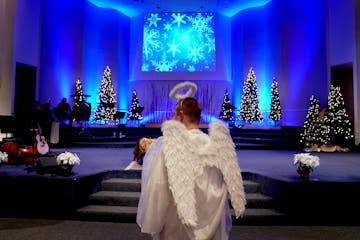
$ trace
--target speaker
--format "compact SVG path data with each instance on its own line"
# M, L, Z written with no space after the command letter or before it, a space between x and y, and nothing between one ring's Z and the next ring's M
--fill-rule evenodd
M38 174L57 174L58 170L58 166L57 161L55 157L41 157L37 159L36 168Z

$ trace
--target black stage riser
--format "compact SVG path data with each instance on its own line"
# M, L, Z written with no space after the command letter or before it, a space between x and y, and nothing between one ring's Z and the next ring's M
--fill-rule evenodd
M84 132L82 128L73 128L61 128L60 135L60 145L65 144L74 146L89 147L103 147L107 145L114 147L132 147L141 137L154 138L161 136L161 128L126 128L110 127L88 128ZM230 131L232 137L235 144L238 149L243 148L259 148L266 149L270 148L283 149L300 149L303 147L300 143L300 128L291 127L293 128L267 129L247 129L231 128ZM207 132L207 128L202 128L203 132Z

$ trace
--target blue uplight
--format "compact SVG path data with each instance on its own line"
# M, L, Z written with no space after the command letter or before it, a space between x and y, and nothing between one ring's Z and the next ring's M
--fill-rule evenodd
M129 17L134 17L144 12L146 7L143 3L142 5L132 3L131 1L111 0L87 0L91 3L98 7L102 8L113 9L118 11ZM219 4L216 9L212 9L211 11L217 12L228 17L231 17L245 9L263 6L272 0L237 0L235 1L227 2L223 4ZM179 11L175 9L171 9L174 11Z
M231 6L223 9L220 12L224 15L228 17L231 17L245 9L257 7L261 7L261 6L265 5L271 1L272 0L251 0L249 1L236 1L236 2L231 4Z
M98 7L102 8L113 9L118 11L129 17L133 17L139 14L140 13L139 10L121 1L115 0L87 0L91 3Z

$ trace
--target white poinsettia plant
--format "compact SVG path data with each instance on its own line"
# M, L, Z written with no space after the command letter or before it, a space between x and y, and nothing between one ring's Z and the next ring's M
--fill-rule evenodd
M76 153L74 153L66 151L66 152L59 154L56 158L58 164L67 165L67 164L70 165L80 164L80 159Z
M8 160L8 154L5 152L1 152L0 150L0 164L4 162L5 164Z
M304 170L307 168L308 169L312 171L317 167L320 165L320 160L318 156L309 155L311 154L309 153L301 153L299 154L295 154L294 157L294 165L299 164L299 169Z

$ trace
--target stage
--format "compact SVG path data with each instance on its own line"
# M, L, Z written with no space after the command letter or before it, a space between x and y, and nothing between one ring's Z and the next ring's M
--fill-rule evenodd
M357 217L360 211L358 205L360 201L357 192L360 187L360 152L356 151L351 152L317 153L311 153L320 157L320 164L311 174L310 179L305 181L300 178L296 172L297 167L293 163L294 154L303 152L299 150L239 149L237 153L239 165L242 171L244 179L261 183L261 192L272 197L276 202L277 208L290 215L294 224L294 218L299 219L299 224L358 225ZM77 154L81 161L80 165L75 165L70 176L64 177L50 174L38 175L34 166L25 164L9 165L4 164L0 166L0 186L2 190L0 217L37 217L74 219L73 212L87 203L89 195L100 189L101 181L114 177L137 178L141 175L141 171L132 170L128 171L124 170L133 158L133 148L113 148L103 147L92 148L68 147L64 148L51 148L51 152L58 154L69 151Z

